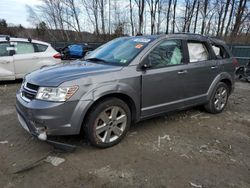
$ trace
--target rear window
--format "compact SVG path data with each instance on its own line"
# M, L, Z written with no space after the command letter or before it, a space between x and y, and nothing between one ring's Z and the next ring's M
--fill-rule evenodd
M226 59L230 57L230 56L223 46L217 45L212 45L213 51L214 49L215 55L218 57L216 58L222 59Z
M189 60L190 62L194 62L205 61L209 59L209 53L207 49L205 44L200 42L188 42L187 46L188 44Z
M34 45L33 47L32 43L18 42L17 41L16 48L16 54L25 54L34 53Z
M49 47L46 45L34 43L35 51L36 52L42 52L47 51L45 50Z

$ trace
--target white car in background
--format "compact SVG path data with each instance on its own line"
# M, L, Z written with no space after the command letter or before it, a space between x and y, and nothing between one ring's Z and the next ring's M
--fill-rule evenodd
M14 80L19 78L23 78L24 75L45 66L57 64L61 62L61 55L48 43L43 42L35 40L28 39L22 38L14 38L7 36L0 36L0 81L5 80Z

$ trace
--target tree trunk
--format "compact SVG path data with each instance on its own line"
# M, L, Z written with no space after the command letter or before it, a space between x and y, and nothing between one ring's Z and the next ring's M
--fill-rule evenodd
M225 22L228 10L230 3L231 0L227 0L226 3L224 14L222 21L220 33L220 37L221 36L223 35L224 27Z
M218 23L216 35L219 36L221 27L221 21L224 8L224 5L221 5L221 8L218 14L219 18L218 16Z
M133 11L132 7L133 9L132 4L132 0L130 0L130 19L132 34L133 37L134 35L134 29L133 16Z
M186 27L188 18L187 19L188 15L189 3L189 1L186 1L186 5L184 18L184 22L182 32L185 32L186 31Z
M233 28L232 35L235 36L237 35L241 24L242 24L242 18L246 5L247 0L240 0L238 9L236 14L235 23Z
M169 20L171 19L169 19L171 4L172 4L172 0L169 0L167 14L167 18L166 31L165 33L168 34L169 32Z
M203 13L204 13L202 23L201 33L203 36L205 28L206 24L207 11L209 0L205 0L204 2L204 6Z
M194 27L194 28L193 32L196 33L196 30L198 18L199 13L200 1L198 1L196 12L195 20Z
M231 23L232 19L233 12L235 3L235 0L232 0L231 8L228 23L227 21L227 26L226 27L224 36L228 36L227 35L229 31L229 27Z
M194 0L193 3L191 11L190 11L188 19L187 32L190 32L190 27L194 12L194 11L196 4L197 0Z
M174 2L173 15L172 29L172 33L175 33L175 29L176 19L176 10L177 0L174 0L173 4Z
M104 8L105 4L104 6L104 0L99 0L100 5L99 3L100 9L101 18L102 28L102 33L105 34L105 21Z

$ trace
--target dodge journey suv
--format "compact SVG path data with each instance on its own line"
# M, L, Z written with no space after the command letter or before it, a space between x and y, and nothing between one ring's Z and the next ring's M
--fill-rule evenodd
M124 37L113 40L105 44L88 54L85 59L65 64L54 65L37 70L25 76L21 87L16 96L16 107L19 121L23 128L41 140L46 140L48 135L72 135L84 133L91 144L101 148L110 147L120 142L126 134L131 124L144 119L160 115L167 112L184 109L192 106L203 105L208 112L216 114L222 112L226 105L229 96L232 92L234 87L234 76L236 60L232 56L228 48L223 41L194 34L173 34L171 35Z

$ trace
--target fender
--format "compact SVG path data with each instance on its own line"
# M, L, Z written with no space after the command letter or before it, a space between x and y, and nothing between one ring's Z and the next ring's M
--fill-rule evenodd
M136 120L138 120L140 115L140 94L136 92L134 88L130 85L127 84L123 82L118 82L116 79L115 81L107 82L106 84L102 83L101 85L98 85L93 88L83 95L80 100L83 101L89 101L87 108L83 111L87 112L92 105L99 99L108 95L117 94L122 94L127 96L132 99L133 102L135 106L136 117L135 115Z
M214 89L219 82L224 79L226 79L230 81L232 85L232 90L233 88L234 82L231 75L230 74L226 72L223 72L221 73L215 77L213 81L208 90L207 95L207 100L211 100L210 99L212 96Z

